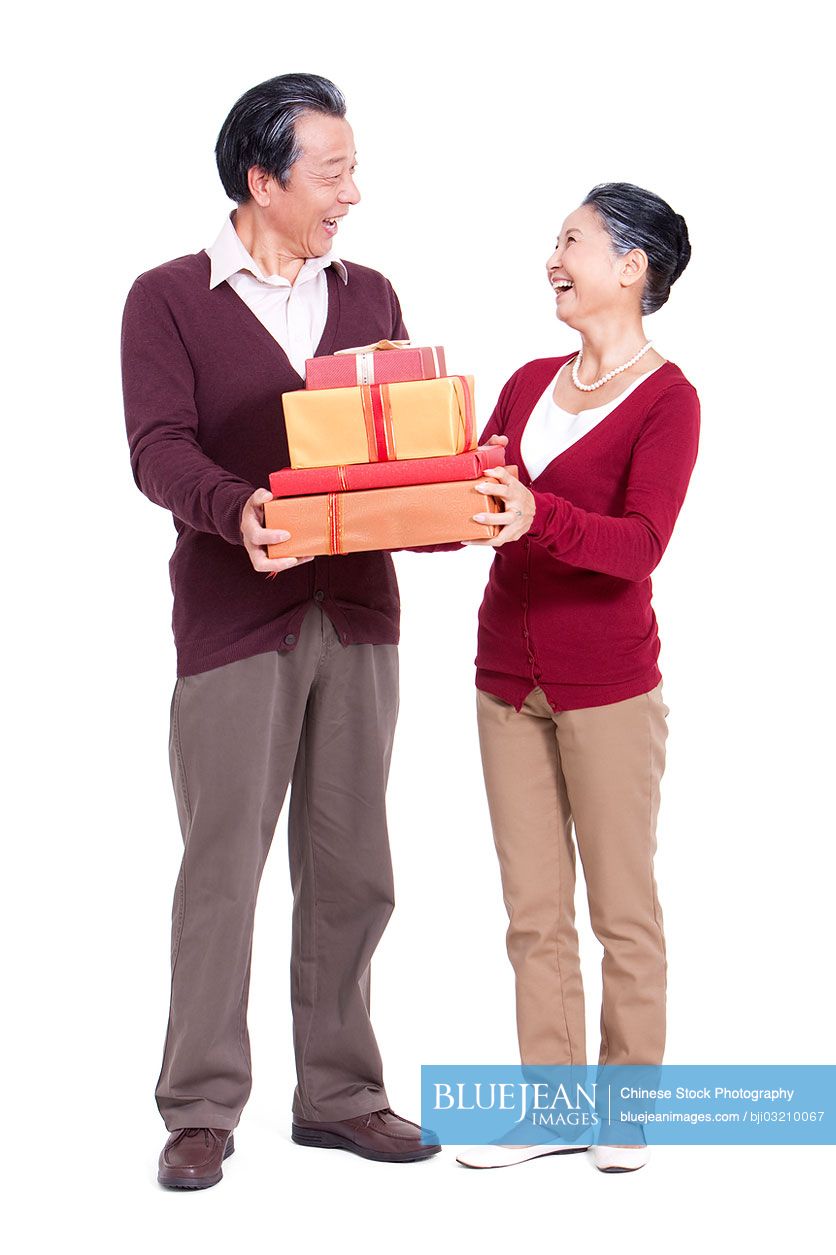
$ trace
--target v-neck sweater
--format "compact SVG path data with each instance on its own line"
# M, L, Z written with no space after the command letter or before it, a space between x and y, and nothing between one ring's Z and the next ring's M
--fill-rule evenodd
M138 276L127 297L122 324L122 370L126 425L134 480L148 498L172 512L177 535L169 569L174 602L172 622L179 677L196 674L260 653L295 648L306 611L314 600L332 620L342 643L398 643L400 599L391 555L378 552L319 557L270 579L253 569L239 529L244 504L258 487L267 487L270 472L290 466L281 395L305 385L274 337L226 282L210 290L210 260L205 250L169 261ZM328 316L315 356L383 339L408 339L396 293L382 273L347 261L346 285L328 268Z
M519 448L527 421L550 380L571 356L535 360L520 368L505 385L479 443L498 433L507 435L506 462L518 466L520 480L535 496L535 517L527 535L496 550L479 616L476 685L520 709L532 688L541 687L554 710L571 710L614 703L650 691L661 681L659 631L652 603L652 573L664 554L686 494L699 449L700 407L697 392L678 366L668 360L577 441L561 452L532 481Z

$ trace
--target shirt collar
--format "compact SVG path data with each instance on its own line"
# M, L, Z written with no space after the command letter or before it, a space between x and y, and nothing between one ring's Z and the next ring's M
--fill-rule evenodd
M227 218L219 234L211 247L205 250L210 258L211 266L209 288L213 289L237 272L245 269L266 286L284 286L289 282L276 276L266 276L247 251L236 231L232 219L233 210ZM345 265L332 249L320 257L310 258L305 261L296 282L309 280L331 264L344 282L348 283L348 272Z

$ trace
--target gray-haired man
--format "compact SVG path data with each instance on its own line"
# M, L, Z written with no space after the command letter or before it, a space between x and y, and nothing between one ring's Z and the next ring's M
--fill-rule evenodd
M160 1157L158 1181L169 1187L202 1188L216 1184L252 1083L246 1018L254 913L259 882L288 786L290 866L294 894L291 981L297 1083L293 1104L293 1140L308 1146L339 1147L376 1160L407 1161L426 1158L441 1148L422 1142L421 1129L390 1111L368 1007L369 965L394 904L384 798L398 704L398 592L391 558L383 552L285 561L267 559L265 546L288 535L262 526L268 474L289 463L280 394L304 386L305 358L406 333L395 291L382 274L336 258L332 241L350 207L358 202L354 142L340 91L319 76L296 74L271 79L244 94L224 121L215 152L226 193L238 204L211 248L170 261L138 277L128 297L123 322L122 358L126 419L134 478L144 494L173 513L178 538L170 564L178 674L171 708L170 761L185 848L173 905L171 1010L156 1098L170 1136Z

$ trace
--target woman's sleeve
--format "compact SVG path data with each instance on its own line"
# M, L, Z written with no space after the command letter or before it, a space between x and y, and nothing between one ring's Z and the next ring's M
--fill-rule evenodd
M689 385L676 385L666 391L652 404L631 456L623 516L615 517L587 511L556 495L533 491L536 506L534 521L527 535L563 563L633 581L645 580L657 566L667 546L684 500L697 455L700 425L700 406L696 391Z

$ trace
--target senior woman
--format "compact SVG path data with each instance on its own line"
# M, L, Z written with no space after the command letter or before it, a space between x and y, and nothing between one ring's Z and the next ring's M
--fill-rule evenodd
M518 481L502 468L487 472L480 490L504 499L504 512L473 517L502 525L489 544L497 549L479 617L477 672L478 725L485 781L509 924L506 944L515 974L518 1038L523 1065L586 1063L584 998L574 917L575 843L583 864L592 927L603 948L600 1064L661 1064L665 1041L666 961L663 925L653 868L667 729L650 577L668 545L697 457L700 413L697 393L678 366L661 356L647 339L641 319L662 307L691 256L686 222L661 198L629 183L598 184L564 222L546 269L560 320L580 334L581 348L573 354L528 362L505 385L480 443L506 443L506 461L519 467ZM556 1152L554 1145L477 1147L458 1156L469 1167L499 1167ZM647 1162L647 1146L602 1144L620 1139L613 1135L591 1149L601 1171L631 1171Z

